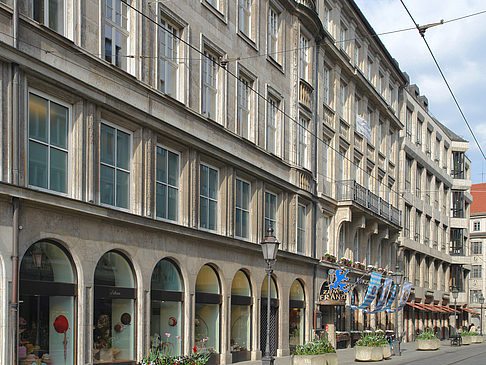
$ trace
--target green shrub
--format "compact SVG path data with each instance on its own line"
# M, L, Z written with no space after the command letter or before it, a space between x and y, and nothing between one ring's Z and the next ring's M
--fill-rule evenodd
M377 347L381 346L382 345L388 344L388 342L384 335L382 331L378 332L369 334L366 334L360 339L356 342L355 346Z
M333 353L336 351L332 345L328 340L321 336L314 339L314 340L303 345L297 346L293 353L296 355L316 355L329 353Z
M476 336L479 335L477 332L461 331L459 331L459 333L461 336L462 337Z
M431 340L438 339L434 332L430 329L426 329L426 330L419 334L417 337L418 340Z

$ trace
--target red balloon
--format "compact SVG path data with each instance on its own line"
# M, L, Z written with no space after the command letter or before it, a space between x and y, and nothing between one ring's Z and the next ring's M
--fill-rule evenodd
M55 320L53 324L53 325L55 329L58 333L64 333L68 331L69 325L67 318L63 315L59 315Z

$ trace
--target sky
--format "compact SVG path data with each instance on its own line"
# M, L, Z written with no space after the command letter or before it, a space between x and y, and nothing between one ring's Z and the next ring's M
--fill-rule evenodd
M471 127L486 155L486 70L482 70L486 65L486 13L430 28L426 31L425 36ZM471 173L472 184L486 182L486 163L473 139L433 61L431 56L417 30L410 30L387 35L381 35L380 38L390 53L400 63L400 69L410 75L410 82L418 85L421 94L427 96L429 103L429 113L435 117L458 135L470 142L470 148L466 155L471 159L472 168ZM445 21L486 10L486 2L482 0L404 0L405 4L417 23L421 25ZM355 0L355 1L377 34L411 27L415 25L399 0Z

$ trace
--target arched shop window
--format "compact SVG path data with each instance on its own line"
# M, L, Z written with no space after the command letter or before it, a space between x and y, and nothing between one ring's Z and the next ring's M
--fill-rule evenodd
M205 345L206 348L211 349L216 353L220 353L220 315L222 299L220 283L219 278L215 270L210 265L204 265L201 269L197 277L196 282L195 329L195 337L196 343L200 342L207 338Z
M39 363L38 359L45 363L74 364L75 312L76 277L70 256L64 248L52 242L42 241L36 243L29 248L23 257L20 268L20 283L19 292L20 296L19 321L19 346L18 350L19 362L28 364Z
M151 283L151 313L150 330L151 338L159 337L164 350L168 351L174 355L178 355L182 354L182 319L183 285L180 273L176 265L170 259L162 259L157 264L152 274ZM172 334L166 338L165 333Z
M292 350L297 346L304 344L305 318L305 293L302 284L299 280L295 280L292 285L290 289L289 308L290 308L289 317L289 345Z
M131 264L123 254L114 251L110 251L103 255L97 264L94 277L94 287L95 293L94 297L93 358L94 363L118 363L124 361L134 360L135 334L135 326L134 322L136 291L135 286L135 278Z
M231 296L231 334L230 343L233 363L241 361L250 360L251 338L251 325L252 321L251 300L251 291L250 282L246 273L240 270L235 275L232 283Z
M278 336L278 305L279 307L277 286L273 277L272 276L270 294L270 304L271 308L269 322L270 320L270 355L276 356ZM268 276L265 276L261 289L261 309L260 340L262 355L265 355L266 343L267 317L267 309L268 287Z

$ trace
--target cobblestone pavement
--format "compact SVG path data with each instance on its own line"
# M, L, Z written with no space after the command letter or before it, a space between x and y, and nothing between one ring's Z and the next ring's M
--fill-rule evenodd
M458 365L462 364L469 365L486 365L486 343L460 346L450 346L450 341L442 341L440 350L434 351L416 351L414 343L406 343L402 345L402 356L392 356L390 359L379 362L368 362L360 364L377 364L390 365L403 364L426 365ZM354 361L354 349L337 350L339 365L344 365L351 364L356 365L361 363Z

